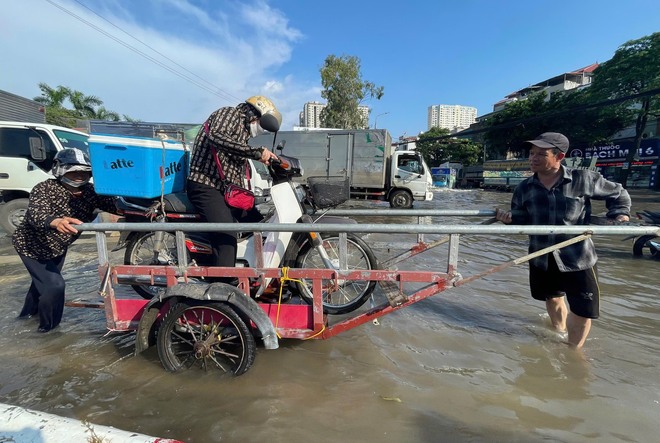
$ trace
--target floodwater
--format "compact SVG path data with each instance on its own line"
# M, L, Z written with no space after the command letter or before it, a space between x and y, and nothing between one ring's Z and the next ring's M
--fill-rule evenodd
M428 299L327 340L284 340L277 351L259 348L254 366L242 377L220 380L214 372L190 371L178 374L165 373L155 351L135 356L133 334L106 334L103 310L67 307L61 327L45 335L36 333L37 322L15 320L30 282L6 235L0 233L0 401L132 431L190 442L297 442L320 441L371 442L505 441L509 442L656 441L660 426L660 303L658 287L659 260L632 258L632 241L616 237L596 236L602 289L601 318L595 322L583 352L571 350L548 327L543 305L528 296L526 265L515 266ZM462 236L458 270L466 277L525 254L526 236ZM64 269L69 297L96 298L97 284L95 242L84 237L72 247ZM483 209L509 205L510 193L453 190L436 192L434 201L416 205L420 208ZM447 250L441 246L400 265L399 269L433 269L445 267ZM633 210L660 209L660 195L634 197ZM477 223L473 219L425 218L424 223ZM379 203L356 202L353 207L388 207ZM371 235L374 244L393 237ZM379 250L376 254L385 259L393 251ZM413 218L397 217L396 222L416 222ZM396 242L413 238L403 234L395 236Z

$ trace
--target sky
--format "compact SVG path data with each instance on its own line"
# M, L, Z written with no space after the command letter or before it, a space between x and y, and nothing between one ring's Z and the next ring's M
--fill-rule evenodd
M364 1L242 0L1 0L0 29L0 89L28 98L40 96L39 82L54 87L62 85L102 99L104 108L146 122L201 123L218 107L233 106L255 94L271 97L284 116L282 129L289 130L297 123L305 102L322 101L320 70L327 55L359 57L362 79L384 87L383 98L364 100L361 104L371 107L370 127L387 128L394 139L427 131L427 107L442 104L476 107L480 116L492 111L492 106L508 94L551 77L610 59L621 44L660 31L660 2L656 0L585 0L577 1L551 0L408 0L404 2Z

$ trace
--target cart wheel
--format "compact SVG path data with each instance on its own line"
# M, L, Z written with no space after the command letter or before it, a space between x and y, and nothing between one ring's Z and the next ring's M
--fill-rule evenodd
M330 280L323 280L323 304L324 312L331 314L342 314L354 311L364 304L374 290L376 282L367 280L355 280L339 281L337 290L333 290L334 282ZM347 234L347 270L361 269L366 270L377 269L377 261L371 249L361 238L351 234ZM325 267L321 257L311 244L308 242L297 258L296 267L301 268L309 268L324 269ZM323 246L338 270L339 264L339 236L324 237ZM312 279L302 279L296 285L301 296L306 302L311 304L313 300L312 289Z
M144 232L137 236L126 246L126 250L124 258L124 264L129 265L178 265L178 260L176 246L176 238L172 233L164 232L160 249L156 252L155 243L156 243L155 232ZM150 299L164 292L166 288L162 286L140 285L130 285L142 298Z
M175 304L166 315L158 331L157 340L158 353L163 366L169 371L175 372L197 366L205 370L217 369L225 374L237 376L246 372L253 364L256 354L256 344L253 336L245 323L232 308L223 303L186 301Z
M652 235L646 235L640 237L636 239L633 245L633 256L643 256L647 255L652 258L660 258L660 253L658 245L660 244L660 237Z

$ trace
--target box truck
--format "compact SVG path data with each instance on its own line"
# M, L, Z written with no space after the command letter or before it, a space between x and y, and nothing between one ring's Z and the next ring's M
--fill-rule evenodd
M249 144L253 146L263 146L284 145L282 153L300 159L305 175L299 179L306 186L308 177L343 177L349 181L350 198L387 200L392 208L411 208L414 201L424 201L433 199L431 171L417 151L393 151L391 137L386 129L367 130L281 131L276 134L266 134L250 139Z

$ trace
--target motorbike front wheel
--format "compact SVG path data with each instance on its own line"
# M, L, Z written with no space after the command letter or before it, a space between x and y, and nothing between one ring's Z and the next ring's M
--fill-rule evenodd
M178 264L176 245L176 238L174 234L167 232L163 232L160 247L156 247L157 242L157 232L143 232L138 234L130 240L126 247L124 259L124 264L129 265L151 265L174 266ZM130 286L142 297L146 299L150 299L162 293L166 288L163 286L143 284L144 285L136 284Z
M643 256L647 255L653 258L660 258L660 237L652 235L645 235L636 239L633 245L633 256Z
M337 315L354 311L364 304L374 290L376 282L367 280L343 280L339 279L336 286L334 280L322 280L323 289L322 294L324 313ZM377 259L368 245L361 238L347 233L346 270L368 270L377 269ZM301 251L296 260L296 268L305 268L326 269L325 264L317 250L308 241ZM333 264L335 269L339 270L340 263L339 250L340 240L338 235L331 235L323 238L323 246ZM300 279L296 286L301 297L304 301L311 304L313 300L312 289L312 279Z
M256 356L256 342L247 325L229 305L217 302L198 302L190 300L173 305L165 316L158 331L157 346L159 357L163 365L168 371L175 372L191 368L196 366L205 370L216 369L227 375L237 376L246 372L252 365Z

